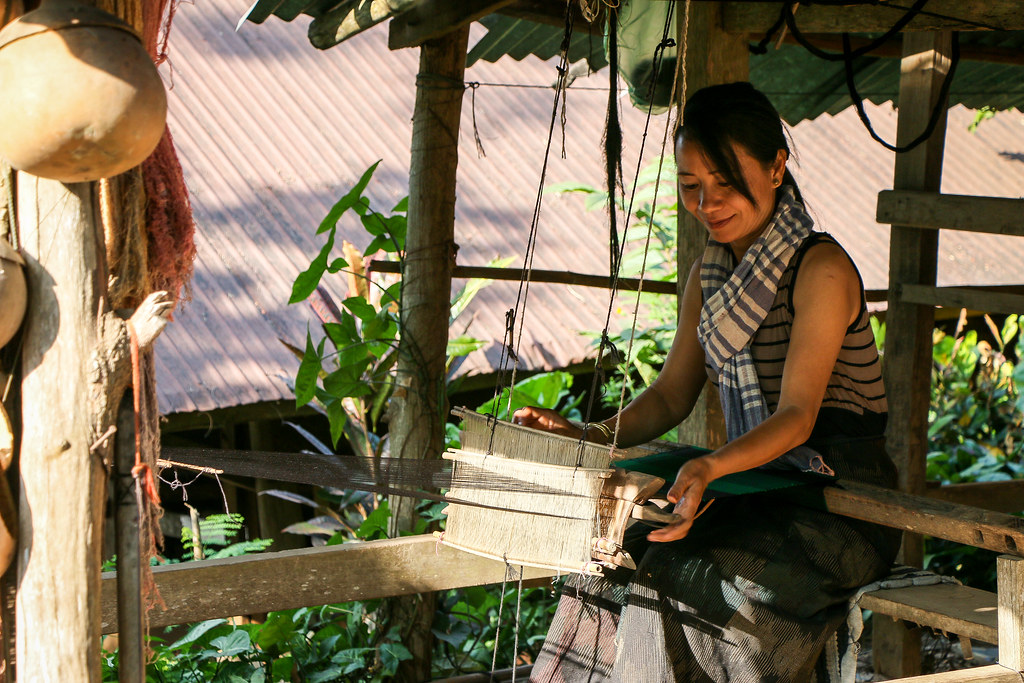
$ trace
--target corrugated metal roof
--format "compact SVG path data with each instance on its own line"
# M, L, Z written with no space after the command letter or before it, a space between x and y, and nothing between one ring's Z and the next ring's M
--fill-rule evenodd
M416 50L388 51L384 31L369 32L325 53L314 50L304 38L303 21L232 30L247 0L212 0L179 6L172 35L169 81L170 121L194 203L198 253L192 299L157 343L158 383L162 413L197 412L292 398L287 382L298 364L278 338L301 344L308 326L318 329L309 307L286 305L292 281L320 248L314 230L327 210L373 161L384 158L367 194L388 208L407 192L411 121L418 56ZM481 265L496 256L523 256L551 111L553 65L534 59L479 63L467 72L467 81L543 86L539 88L480 87L476 92L476 119L487 157L473 154L471 97L464 104L456 225L460 264ZM801 166L796 170L816 216L849 247L869 287L884 288L887 265L887 228L873 223L876 192L891 187L893 155L871 142L852 111L797 125L793 130ZM1008 111L981 125L973 137L965 129L973 115L959 107L952 112L943 189L948 192L1016 196L1024 185L1024 115ZM521 355L528 368L560 367L588 357L588 342L577 331L601 329L608 303L602 291L536 284L530 290ZM534 268L600 273L607 268L607 240L602 214L583 212L580 198L545 197ZM603 77L580 78L568 95L565 160L559 157L561 134L557 128L547 182L576 181L601 184L600 144L607 95L596 89ZM1019 281L1024 253L1009 237L943 236L942 282L948 284ZM496 283L481 294L461 322L479 339L502 339L505 313L515 302L517 283ZM635 163L644 117L625 108L626 164ZM463 372L488 372L501 350L494 344L469 358ZM891 138L895 119L888 105L869 107L880 133ZM369 242L357 221L342 220L339 235L363 247ZM662 132L663 118L655 121L647 150L650 159Z

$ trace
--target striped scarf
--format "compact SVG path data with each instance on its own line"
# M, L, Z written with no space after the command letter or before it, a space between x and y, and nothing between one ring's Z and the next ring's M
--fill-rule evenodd
M704 301L698 328L699 339L714 373L718 378L727 434L730 441L754 428L768 417L768 408L761 390L750 346L752 339L773 305L781 277L799 246L811 232L814 223L795 196L793 186L785 185L781 188L777 208L767 228L754 244L750 246L737 266L733 269L734 257L729 245L709 240L702 261L700 278ZM808 468L807 457L793 463L801 469Z

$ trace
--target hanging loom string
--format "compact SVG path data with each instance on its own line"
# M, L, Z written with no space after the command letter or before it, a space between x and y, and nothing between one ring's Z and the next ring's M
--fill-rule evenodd
M512 389L515 384L519 361L516 350L521 348L524 315L520 314L520 305L525 315L529 291L545 180L553 137L555 122L558 116L559 102L565 91L568 72L568 54L573 28L573 15L570 4L566 2L565 27L559 55L558 74L546 146L524 260L524 273L520 281L515 306L507 315L509 327L507 333L510 343L515 335L515 341L512 346L503 345L495 389L493 418L497 415L499 398L505 387L504 380L509 358L513 359L511 378L509 384L508 408L511 409ZM514 326L518 322L519 326L518 335L515 334Z
M612 248L618 250L613 255L608 309L596 360L590 399L584 419L584 439L589 428L593 405L596 395L605 350L613 347L608 337L608 332L617 292L620 269L625 247L625 239L619 245L617 239L612 239ZM662 39L655 51L652 67L651 82L649 95L653 95L662 66L665 48L675 45L675 40L669 37L675 3L669 3ZM648 132L653 113L653 97L649 96L649 103L629 203L625 214L627 218L632 215ZM667 136L671 121L671 116L666 126L652 207L656 205ZM637 300L626 359L631 352L636 329L642 282L637 291ZM645 272L653 221L653 209L649 218L641 275L641 279ZM613 227L616 208L614 200L614 186L609 178L609 208ZM609 66L618 62L612 50L614 44L609 41ZM618 419L609 449L614 449L618 440ZM620 413L623 408L625 385L624 381L618 409ZM613 13L609 11L609 22L614 25L615 19ZM618 78L613 77L611 82L614 88ZM673 82L673 92L675 87L675 76ZM614 36L614 29L609 32ZM687 17L689 4L687 0ZM621 160L619 166L621 172Z

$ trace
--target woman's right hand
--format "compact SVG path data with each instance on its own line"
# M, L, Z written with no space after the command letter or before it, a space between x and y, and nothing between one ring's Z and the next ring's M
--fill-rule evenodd
M529 406L517 410L513 415L513 423L535 429L554 433L575 438L581 438L582 430L572 424L555 410Z

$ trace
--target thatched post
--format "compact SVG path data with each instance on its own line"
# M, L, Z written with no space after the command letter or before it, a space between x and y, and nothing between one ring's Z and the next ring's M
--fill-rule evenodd
M131 376L129 339L125 321L106 308L106 272L103 240L95 210L94 186L87 183L68 185L19 173L17 180L18 220L30 298L23 330L22 358L20 480L17 618L17 662L19 679L35 683L100 680L100 571L107 474L111 466L116 411ZM142 349L148 347L166 324L166 303L161 295L150 296L131 317Z
M451 289L451 273L454 262L454 215L459 133L468 32L468 26L422 44L413 121L407 240L402 295L400 355L397 368L399 385L391 407L390 435L392 456L406 458L438 458L443 450L446 411L445 368ZM401 681L421 681L429 678L434 603L433 596L416 596L394 600L391 623L403 629L403 642L415 657L399 674ZM391 498L392 536L411 529L415 522L415 502L410 498Z
M706 86L749 79L749 55L747 36L726 33L722 28L721 9L717 3L698 3L690 4L688 19L683 16L684 3L677 3L677 44L680 56L676 66L681 70L677 77L681 86L685 67L685 92L687 96ZM712 448L725 442L724 420L717 394L709 382L698 399L690 416L679 428L678 441ZM680 196L677 226L677 249L679 297L681 303L684 284L694 261L702 256L707 240L707 231L695 218L685 211ZM687 47L685 59L682 54L683 44Z

